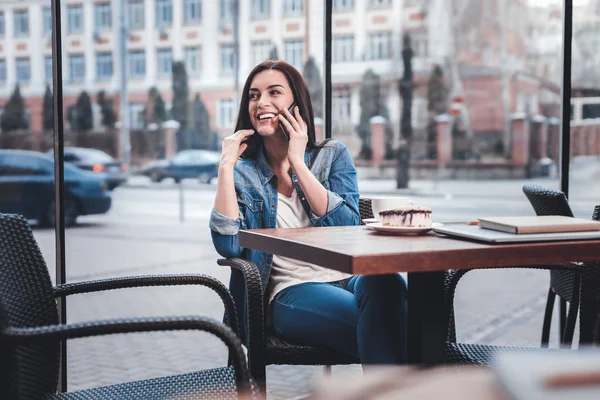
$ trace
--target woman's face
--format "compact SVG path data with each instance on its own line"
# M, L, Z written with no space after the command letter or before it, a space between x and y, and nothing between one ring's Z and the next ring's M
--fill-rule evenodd
M284 74L277 70L265 70L255 75L251 83L249 93L249 113L251 122L256 131L262 136L269 136L274 134L280 130L278 123L278 114L293 103L294 99L292 91Z

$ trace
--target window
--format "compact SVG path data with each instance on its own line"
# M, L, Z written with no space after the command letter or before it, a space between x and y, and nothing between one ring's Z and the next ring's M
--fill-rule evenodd
M156 26L161 27L166 25L168 26L172 24L172 0L156 0Z
M128 5L128 25L130 29L143 29L145 26L145 21L144 0L129 0Z
M145 52L142 50L135 50L133 51L129 51L128 56L129 72L129 76L135 79L144 78L146 73L146 69Z
M97 3L94 5L95 19L95 29L99 31L104 30L109 30L112 24L111 21L111 7L110 3Z
M227 74L232 74L234 66L234 50L233 45L229 44L224 44L220 46L221 64L221 69L222 73Z
M223 20L232 20L233 18L233 1L235 0L220 0L220 19Z
M185 47L184 50L184 56L185 64L187 72L191 75L199 75L201 68L201 47Z
M51 8L47 7L46 6L43 10L43 34L46 35L51 33L52 29L52 19Z
M108 52L101 53L96 53L96 76L98 80L106 80L111 79L113 74L113 70L112 53Z
M354 0L333 0L333 11L341 11L348 10L354 8Z
M303 0L284 0L283 9L284 14L291 15L298 15L302 14L303 8Z
M270 58L270 53L272 46L271 41L256 41L251 43L252 52L251 57L252 55L252 65L256 65Z
M29 31L29 27L28 12L27 10L19 10L14 12L14 36L17 37L24 36L28 35Z
M296 68L300 71L302 70L303 56L303 40L285 40L284 43L284 48L285 60Z
M411 44L414 51L414 55L418 57L427 57L429 52L428 51L428 39L427 34L416 34L411 37Z
M52 86L53 82L53 61L52 56L45 56L44 60L45 80L47 84L48 85Z
M67 17L68 33L75 33L82 32L83 28L83 10L81 5L76 5L72 6L67 6Z
M69 55L69 80L74 83L78 83L83 82L85 75L85 61L83 55Z
M188 24L193 23L199 23L201 20L201 0L184 0L184 23Z
M27 84L30 80L30 73L31 75L30 66L30 58L16 58L16 73L17 83L22 84Z
M144 126L143 112L145 107L144 103L129 103L129 117L130 127L134 129L142 129Z
M427 108L428 104L428 99L418 96L413 97L411 116L413 128L418 129L423 129L427 127L428 119L428 112Z
M369 0L369 7L380 7L387 6L391 5L391 0Z
M351 117L351 93L349 88L345 88L332 89L332 106L333 122L342 124L350 121Z
M251 13L252 17L268 17L270 14L270 0L252 0L251 9Z
M157 71L159 77L169 77L172 73L172 49L159 49L157 52Z
M346 36L333 37L332 45L333 44L332 48L333 54L332 53L333 62L348 62L353 61L354 57L354 37L350 35Z
M5 59L0 59L0 85L6 85L7 78L6 61Z
M0 12L0 36L5 36L5 17L4 12Z
M391 58L391 32L379 32L377 33L372 33L368 35L367 43L366 56L367 60L383 60Z
M220 100L219 99L218 108L217 123L220 128L228 128L233 126L234 108L234 103L232 99L224 99Z

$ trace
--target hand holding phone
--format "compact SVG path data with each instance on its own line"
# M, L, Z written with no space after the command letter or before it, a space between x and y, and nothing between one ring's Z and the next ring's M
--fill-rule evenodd
M289 133L284 125L281 121L279 121L279 125L286 138L289 142L290 139L290 137ZM288 109L289 112L293 115L294 115L294 108L296 107L296 103L294 101ZM280 113L283 117L287 119L286 115L284 114L280 111Z

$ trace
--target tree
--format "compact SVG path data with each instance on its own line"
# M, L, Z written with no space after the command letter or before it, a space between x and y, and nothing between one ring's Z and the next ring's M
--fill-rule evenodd
M448 108L448 97L449 91L444 78L442 68L436 64L431 73L427 86L427 97L428 103L427 108L428 112L427 135L427 156L429 159L433 159L437 158L436 140L437 136L437 125L436 118L437 116L446 112Z
M270 52L269 59L272 60L277 60L279 59L277 46L275 45L273 45L271 50Z
M193 147L208 149L212 147L212 142L211 137L212 133L210 129L210 118L207 110L203 102L197 93L192 104L192 116L193 130L197 139L197 143L193 143Z
M149 90L146 103L143 112L143 120L146 127L151 124L154 123L160 124L166 120L166 113L165 104L157 88L152 86Z
M180 129L185 130L188 120L188 115L189 99L188 101L189 92L187 76L184 63L179 61L173 63L172 68L172 79L173 99L171 111L171 115L173 119L180 123Z
M12 131L29 128L26 118L24 101L20 93L20 88L18 84L5 106L4 111L0 120L0 128L4 131Z
M113 108L113 104L112 99L107 98L104 90L98 91L97 99L97 103L100 107L100 111L102 116L101 123L104 126L108 129L114 128L116 121L116 114Z
M403 47L402 54L404 70L403 75L399 83L399 89L402 100L401 121L401 127L400 131L402 139L397 151L396 178L397 188L408 188L408 184L410 179L410 153L412 141L412 114L413 80L412 63L413 51L411 45L410 35L406 32L403 37Z
M85 90L79 95L75 104L68 107L67 112L67 119L70 125L72 131L85 132L90 131L93 127L93 122L91 102L90 97Z
M372 148L371 143L371 132L370 119L380 114L381 93L380 86L380 79L378 75L374 73L372 69L368 69L363 76L361 84L360 95L359 93L361 112L360 121L357 127L357 132L362 141L361 149L359 154L359 158L368 159L371 157Z
M323 86L320 73L315 60L313 56L310 56L304 66L303 71L303 75L307 83L315 117L322 117L323 113L322 111L323 107Z
M46 86L46 89L43 101L42 116L43 127L44 131L52 132L54 128L54 117L53 98L51 90L49 86Z

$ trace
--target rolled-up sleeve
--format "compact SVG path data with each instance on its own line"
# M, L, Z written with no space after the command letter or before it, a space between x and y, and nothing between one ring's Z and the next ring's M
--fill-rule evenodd
M348 150L344 145L340 144L340 150L333 160L329 176L328 205L326 213L321 216L317 216L311 212L311 220L314 226L329 226L360 225L360 215L358 206L359 194L357 179L357 173L351 156Z
M227 258L234 257L239 257L244 249L239 245L238 236L239 229L246 229L246 224L245 219L240 217L236 219L225 216L213 209L210 216L209 225L214 246L217 252L222 256ZM241 211L240 209L240 215L243 215Z

